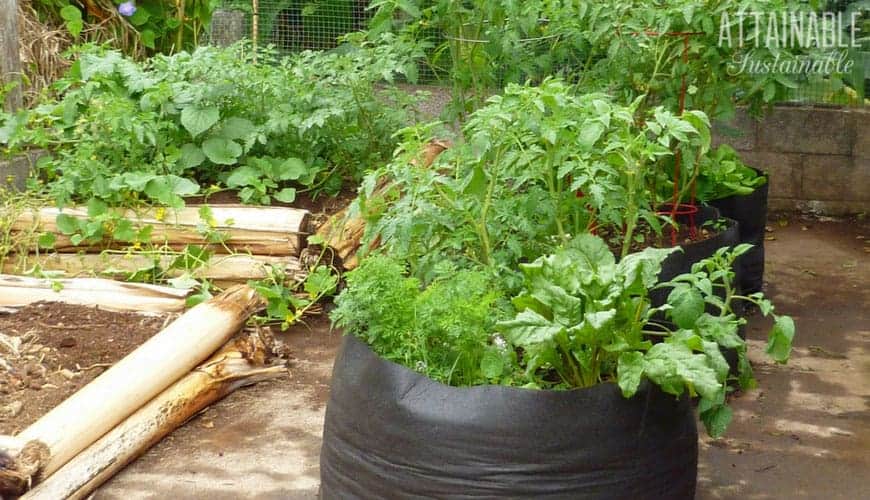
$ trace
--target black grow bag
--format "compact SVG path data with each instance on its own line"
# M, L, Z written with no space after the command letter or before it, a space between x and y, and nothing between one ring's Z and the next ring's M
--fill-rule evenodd
M659 276L659 281L668 281L681 274L691 272L692 265L712 255L719 249L726 246L733 247L740 243L738 222L725 217L726 228L718 233L705 240L681 245L683 252L673 252L662 262L662 266ZM701 206L698 213L695 217L695 224L700 228L705 222L721 218L719 212L716 208L708 206ZM653 307L663 306L671 289L659 289L651 291L650 298ZM741 270L739 266L735 265L736 280L739 284ZM677 222L682 224L688 222L677 217ZM712 310L708 312L719 314L717 310Z
M739 285L743 293L747 294L761 291L763 284L764 262L764 241L767 213L769 180L748 195L730 197L709 201L710 205L718 208L722 216L736 220L739 225L739 235L740 243L748 243L754 245L751 250L739 258L740 276ZM766 175L760 171L759 175Z
M347 336L336 359L321 451L321 497L325 499L426 498L451 499L482 498L574 499L690 499L694 497L697 467L697 433L695 419L688 398L678 400L646 382L634 398L624 399L615 384L603 384L586 389L567 391L532 390L500 386L450 387L379 357L357 338Z

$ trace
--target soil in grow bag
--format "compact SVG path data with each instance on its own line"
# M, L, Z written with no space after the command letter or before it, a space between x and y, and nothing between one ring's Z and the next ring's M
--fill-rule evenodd
M325 422L321 461L321 499L414 498L462 499L481 498L576 499L694 499L697 468L697 428L689 398L677 399L646 382L632 399L623 398L616 384L608 383L570 391L534 390L501 386L449 387L380 357L359 339L347 336L336 359Z
M753 249L738 258L740 273L739 285L744 295L762 291L764 267L764 242L769 184L769 180L748 195L729 197L710 201L709 204L719 210L722 216L736 220L739 225L739 235L740 243L753 244ZM766 175L760 171L759 175Z
M662 263L662 267L659 277L659 281L668 281L681 274L691 272L692 265L714 254L718 249L726 246L733 247L739 244L739 231L737 222L731 219L725 218L725 228L705 239L681 244L683 252L675 252L669 255ZM699 227L708 221L714 221L721 218L718 209L707 206L700 206L695 222ZM658 289L650 292L650 297L653 308L665 304L670 290L666 289ZM739 283L741 269L735 264L736 282ZM682 224L686 223L678 217L677 223ZM719 313L715 309L711 313Z

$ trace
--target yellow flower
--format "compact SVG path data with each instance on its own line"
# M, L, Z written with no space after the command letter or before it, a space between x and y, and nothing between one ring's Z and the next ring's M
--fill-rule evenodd
M159 221L163 221L165 218L166 211L165 207L158 207L155 213L155 218Z
M142 246L141 242L137 241L132 245L132 249L135 250L141 250Z
M290 324L294 322L295 320L295 315L292 311L285 316L284 321L285 323Z

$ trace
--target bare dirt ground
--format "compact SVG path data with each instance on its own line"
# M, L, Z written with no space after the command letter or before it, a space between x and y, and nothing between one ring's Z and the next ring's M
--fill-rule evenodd
M716 441L703 437L700 443L699 499L866 498L870 487L870 334L870 225L865 221L826 222L773 217L767 243L766 291L775 301L778 311L794 316L798 330L791 362L785 366L777 366L764 359L764 322L754 317L747 334L760 388L734 399L735 420L724 438Z
M789 366L769 364L763 356L765 319L752 316L748 335L760 389L734 396L735 420L725 438L715 440L701 436L698 499L862 498L870 488L870 356L870 266L870 224L862 220L826 221L774 216L768 232L766 290L782 313L792 314L798 325L795 352ZM322 314L279 335L291 348L290 376L238 391L204 411L106 484L92 498L127 500L151 498L264 499L316 499L322 426L333 358L341 336L329 330L329 320ZM67 319L34 315L36 321L51 325L70 325ZM55 341L43 343L54 349L65 329L48 328ZM6 333L17 324L10 317L0 318L0 331Z
M14 314L0 317L0 394L0 434L15 434L33 422L96 377L159 331L168 318L106 311L91 307L52 303L37 303L24 308Z

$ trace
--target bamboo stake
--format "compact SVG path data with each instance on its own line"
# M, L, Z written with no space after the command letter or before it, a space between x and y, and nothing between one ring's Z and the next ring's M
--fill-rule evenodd
M21 498L33 500L82 499L169 434L203 409L238 388L286 373L286 368L282 366L264 367L267 347L255 332L232 341L205 363L164 391Z
M183 310L191 290L137 283L124 283L111 280L91 278L59 279L44 279L0 274L0 307L22 307L32 303L43 301L95 306L115 311L156 312L175 312Z
M12 274L19 274L36 265L43 271L62 271L67 277L96 276L112 279L123 279L135 272L159 266L165 273L165 277L173 278L189 273L192 278L209 280L215 285L222 288L233 285L266 278L269 265L283 270L286 276L293 279L301 279L306 275L298 258L291 256L262 256L245 254L213 255L200 266L189 271L185 269L175 269L171 267L178 255L162 253L153 256L146 253L118 252L104 252L99 254L82 254L60 253L41 255L32 254L18 257L11 256L3 265L2 272Z
M137 229L150 224L153 228L148 243L159 246L166 245L179 251L188 245L202 245L218 253L245 252L261 255L298 255L303 247L308 225L309 211L300 209L281 207L257 207L238 205L219 205L210 207L212 218L204 222L199 212L201 205L188 205L179 210L149 209L143 211L117 210L118 215L130 220ZM12 225L12 231L38 231L55 233L56 239L54 249L59 252L93 251L108 247L113 248L125 248L129 243L106 241L100 246L76 245L57 228L56 217L62 213L83 220L89 219L87 209L83 207L69 207L62 210L54 207L45 207L35 211L24 211ZM210 243L202 232L225 236L223 243Z
M331 217L316 230L316 234L323 238L326 245L333 250L336 256L340 257L344 269L349 270L354 269L358 264L357 253L361 246L361 241L364 235L366 226L365 219L359 216L351 216L346 208ZM430 167L435 160L440 154L451 146L451 142L434 140L424 148L420 157L422 166L426 168ZM393 187L392 183L385 179L380 179L373 193L372 197L382 197ZM375 247L379 244L377 238L371 246Z
M252 288L241 285L232 288L215 298L194 307L134 351L16 436L19 441L27 444L40 443L49 449L49 457L40 464L38 476L29 478L37 481L42 477L48 477L71 459L210 356L239 330L247 319L261 304L261 300ZM16 472L22 468L14 461L0 469L0 484L6 471ZM19 492L0 492L1 496Z

